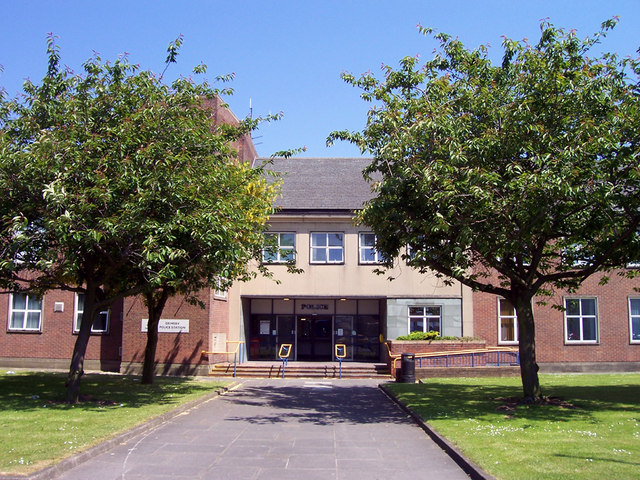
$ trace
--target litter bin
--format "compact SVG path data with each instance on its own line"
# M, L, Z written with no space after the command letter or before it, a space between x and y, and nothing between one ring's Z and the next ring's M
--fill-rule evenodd
M399 381L399 383L415 383L415 354L411 353L401 353L401 371Z

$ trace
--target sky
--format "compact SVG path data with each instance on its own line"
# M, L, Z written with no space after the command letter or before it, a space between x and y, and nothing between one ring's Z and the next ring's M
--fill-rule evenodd
M25 79L38 83L46 71L46 40L48 32L57 35L63 64L80 73L83 63L98 52L103 60L113 60L126 52L131 62L159 73L163 70L167 45L180 34L185 38L176 64L171 65L165 79L190 74L193 67L201 63L208 65L208 79L233 72L234 95L225 99L238 118L251 114L256 117L283 112L282 120L262 125L253 136L259 156L266 157L284 149L305 148L300 157L359 157L362 153L354 146L343 141L327 148L326 137L334 130L362 130L366 123L366 113L370 105L359 98L360 92L340 79L342 71L358 75L369 71L380 77L382 63L395 67L403 57L419 55L425 60L432 57L436 42L418 33L417 24L458 37L468 48L489 44L491 58L500 61L502 36L517 40L527 39L534 43L539 37L541 20L547 19L557 27L576 30L580 38L596 33L604 20L618 15L620 24L605 39L601 50L634 56L640 44L640 0L473 1L451 0L446 1L414 0L379 1L375 0L199 1L132 0L72 1L0 0L0 33L5 45L0 51L0 85L11 98L20 93Z

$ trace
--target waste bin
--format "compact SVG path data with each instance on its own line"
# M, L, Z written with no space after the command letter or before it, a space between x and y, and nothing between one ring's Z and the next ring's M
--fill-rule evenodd
M399 379L399 383L415 383L415 354L411 353L401 353L401 370Z

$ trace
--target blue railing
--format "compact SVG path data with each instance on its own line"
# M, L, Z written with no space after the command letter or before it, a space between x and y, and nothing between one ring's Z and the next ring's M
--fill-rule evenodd
M508 366L519 365L519 355L517 351L498 351L487 351L463 353L449 352L434 355L424 356L416 355L416 365L418 368L429 367L466 367L489 366Z

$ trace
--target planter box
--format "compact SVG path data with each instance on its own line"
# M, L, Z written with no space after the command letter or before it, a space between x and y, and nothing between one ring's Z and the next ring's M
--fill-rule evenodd
M449 340L421 340L417 341L397 340L390 340L388 342L392 355L399 355L403 353L427 353L451 351L458 351L462 350L486 348L486 342L482 340L467 341Z
M389 349L392 355L400 355L403 353L412 353L416 354L467 350L470 349L480 349L486 347L486 342L482 340L472 341L446 340L420 340L416 341L404 340L388 340ZM391 358L387 358L387 363L391 370L393 367ZM400 365L398 360L396 366Z

